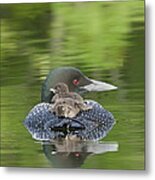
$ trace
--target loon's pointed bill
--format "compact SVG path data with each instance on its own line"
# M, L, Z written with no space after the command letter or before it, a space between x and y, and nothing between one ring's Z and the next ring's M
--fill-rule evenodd
M117 88L117 87L108 83L102 82L103 81L99 81L92 79L88 78L88 81L91 83L89 84L81 87L81 89L82 89L89 92L90 91L105 91L116 90Z

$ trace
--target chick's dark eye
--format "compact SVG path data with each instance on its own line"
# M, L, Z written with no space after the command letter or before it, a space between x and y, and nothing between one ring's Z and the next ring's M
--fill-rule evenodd
M78 85L79 84L79 80L75 79L74 78L73 83L74 85Z

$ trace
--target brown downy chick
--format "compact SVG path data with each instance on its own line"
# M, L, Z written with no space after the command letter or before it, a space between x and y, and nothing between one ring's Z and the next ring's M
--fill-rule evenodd
M83 102L83 98L78 94L74 92L69 92L68 86L64 83L58 83L53 90L52 87L50 90L54 92L55 95L53 97L51 101L53 104L56 100L57 102L57 99L62 98L71 98L75 100L77 100L81 102Z
M62 83L58 83L53 90L52 88L52 90L55 94L51 101L53 103L52 106L51 111L53 111L57 116L73 118L74 117L81 111L85 111L90 109L93 107L88 106L84 103L83 98L78 94L73 92L69 92L68 86L66 84Z

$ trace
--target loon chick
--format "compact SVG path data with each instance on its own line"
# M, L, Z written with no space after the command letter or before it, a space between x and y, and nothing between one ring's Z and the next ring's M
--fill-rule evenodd
M73 118L74 117L81 111L85 111L91 109L92 109L92 107L85 104L82 97L78 94L74 92L69 92L68 86L64 83L58 83L55 87L54 89L49 89L55 93L51 101L53 103L50 109L49 110L55 113L57 116Z
M69 92L69 90L68 86L64 83L57 83L55 87L53 88L55 89L51 88L50 91L51 91L55 94L54 95L51 101L51 103L53 103L59 99L62 98L71 98L75 100L79 101L83 103L83 98L77 93L73 92Z

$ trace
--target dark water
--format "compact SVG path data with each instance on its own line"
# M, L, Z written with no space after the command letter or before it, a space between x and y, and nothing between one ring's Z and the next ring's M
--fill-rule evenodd
M66 165L70 163L74 167L104 169L144 169L144 128L145 124L144 119L144 22L143 1L127 2L109 2L75 3L31 4L1 5L1 100L1 166L43 167L55 167L64 166L63 162L67 162ZM33 140L28 132L24 127L22 123L29 110L36 104L40 102L40 96L41 86L43 81L50 70L62 66L71 66L79 68L84 74L93 79L105 81L118 86L118 91L92 93L86 94L85 98L94 100L98 102L113 114L116 120L116 124L110 133L100 142L93 143L89 142L78 145L74 148L76 144L42 144ZM66 153L61 152L63 148L67 148ZM60 151L55 155L55 147Z

